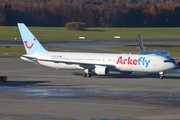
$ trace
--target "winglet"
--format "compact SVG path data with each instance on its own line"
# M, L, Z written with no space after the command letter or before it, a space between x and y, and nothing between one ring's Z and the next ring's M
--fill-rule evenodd
M139 36L139 45L140 51L145 51L145 50L143 42L142 37L139 33L138 38Z
M27 54L30 54L38 52L47 52L47 51L39 42L36 38L27 27L24 23L17 23L22 39L25 49Z

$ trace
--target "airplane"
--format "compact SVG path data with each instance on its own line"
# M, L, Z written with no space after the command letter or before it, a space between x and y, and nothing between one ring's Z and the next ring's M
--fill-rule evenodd
M109 71L117 71L121 73L141 72L145 73L152 73L159 72L160 76L160 79L163 79L164 72L168 70L174 69L175 65L173 61L167 57L155 55L146 55L132 54L102 53L98 53L76 52L51 52L45 49L38 40L31 32L24 23L17 23L22 39L26 52L26 54L19 57L23 60L31 62L37 64L42 65L53 68L60 69L72 69L76 70L79 69L84 70L83 74L81 75L84 77L91 77L93 72L94 73L101 76L102 75L108 75Z
M138 54L144 55L153 54L166 57L172 60L173 62L174 60L174 62L178 67L179 65L180 64L176 58L172 58L169 52L165 50L158 50L146 51L144 45L142 38L142 37L139 33L138 37L139 37L138 41L139 39L139 46L140 50Z

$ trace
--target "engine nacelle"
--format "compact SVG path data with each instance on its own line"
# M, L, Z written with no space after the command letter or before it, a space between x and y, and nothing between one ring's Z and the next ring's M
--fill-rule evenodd
M98 75L107 75L108 73L109 72L107 67L103 66L97 66L99 65L95 66L94 72Z

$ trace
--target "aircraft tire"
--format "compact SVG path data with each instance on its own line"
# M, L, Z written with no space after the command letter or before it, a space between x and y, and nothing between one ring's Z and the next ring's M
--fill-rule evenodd
M88 73L87 76L88 77L92 77L92 74Z
M82 74L83 77L87 77L87 74L85 73Z

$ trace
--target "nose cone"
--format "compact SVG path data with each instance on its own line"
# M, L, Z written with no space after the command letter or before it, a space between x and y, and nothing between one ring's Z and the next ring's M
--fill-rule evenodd
M170 70L176 68L178 64L178 60L173 58L166 58L166 60L164 60L166 70Z
M168 63L168 68L169 70L173 69L177 66L176 63L172 62L170 63Z
M180 66L180 61L179 63L178 59L173 59L173 63L174 63L176 68L179 68Z

